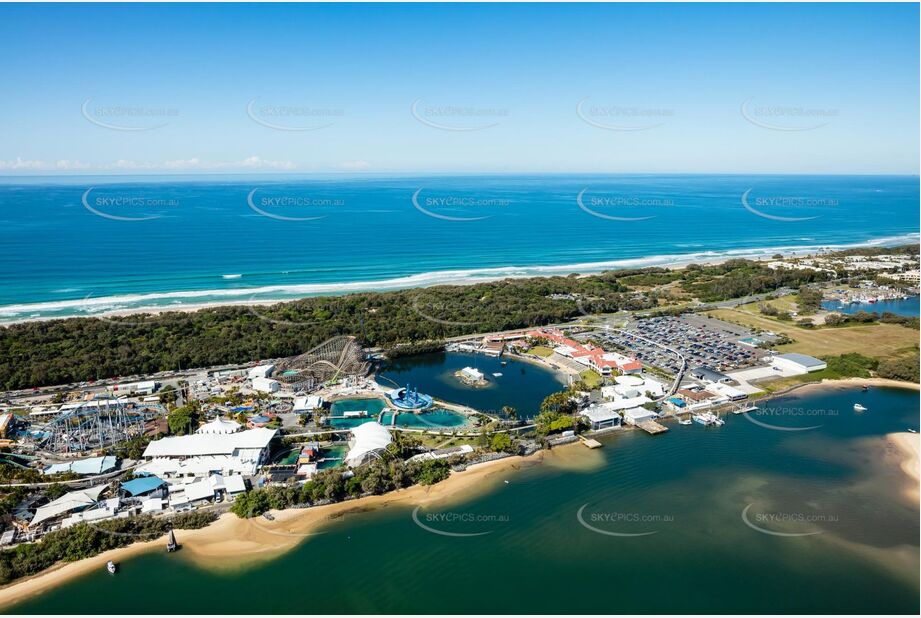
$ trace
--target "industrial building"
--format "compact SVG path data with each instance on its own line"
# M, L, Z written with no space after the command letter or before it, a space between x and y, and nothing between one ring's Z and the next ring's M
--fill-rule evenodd
M794 353L787 353L774 356L771 361L772 365L786 371L798 374L804 374L827 369L827 363L819 359L804 354Z

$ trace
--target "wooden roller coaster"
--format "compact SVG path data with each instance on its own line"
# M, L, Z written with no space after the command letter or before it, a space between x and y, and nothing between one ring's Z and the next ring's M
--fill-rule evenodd
M282 361L276 367L275 376L278 380L291 386L295 391L315 389L325 383L337 380L343 376L363 376L368 373L370 366L361 347L353 336L337 336L326 341L305 353Z

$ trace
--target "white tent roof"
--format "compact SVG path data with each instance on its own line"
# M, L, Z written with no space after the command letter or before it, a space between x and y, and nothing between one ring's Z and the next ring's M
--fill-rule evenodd
M257 428L250 430L229 434L198 434L165 438L151 442L147 447L144 453L144 457L185 457L211 455L232 455L236 449L260 449L265 448L276 434L276 430L265 428Z
M240 429L241 425L237 422L226 418L218 417L213 420L199 427L196 433L199 434L214 434L221 435L235 433Z
M102 484L96 486L67 493L46 505L38 508L30 524L32 526L74 510L84 508L91 506L97 502L99 496L108 485Z
M350 441L351 447L346 457L346 463L351 466L362 463L367 454L387 447L392 441L390 433L387 429L377 422L367 422L356 427L351 430L352 438Z

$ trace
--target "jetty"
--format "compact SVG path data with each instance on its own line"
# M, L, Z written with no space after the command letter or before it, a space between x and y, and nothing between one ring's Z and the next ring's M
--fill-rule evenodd
M655 435L669 431L667 427L653 420L645 420L647 421L638 422L636 426L642 429L651 435Z
M731 411L734 414L740 414L754 411L759 410L757 406L750 404L739 404L741 405L734 406Z
M594 439L585 437L579 434L579 438L582 444L588 448L593 449L601 448L602 444L598 441Z

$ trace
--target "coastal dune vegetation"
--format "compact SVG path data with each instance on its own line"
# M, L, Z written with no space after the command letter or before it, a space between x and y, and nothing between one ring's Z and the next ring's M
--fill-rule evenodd
M190 312L168 312L105 318L81 318L19 323L0 329L0 385L9 390L190 368L214 366L298 355L336 335L356 335L364 346L382 348L395 354L422 352L448 337L560 322L588 314L663 308L674 302L676 295L708 302L723 300L826 280L831 274L812 270L772 269L751 260L736 259L713 265L691 265L676 271L660 268L611 271L596 275L514 279L496 282L327 297L314 297L262 307L219 307ZM666 280L681 287L640 291L631 286Z

